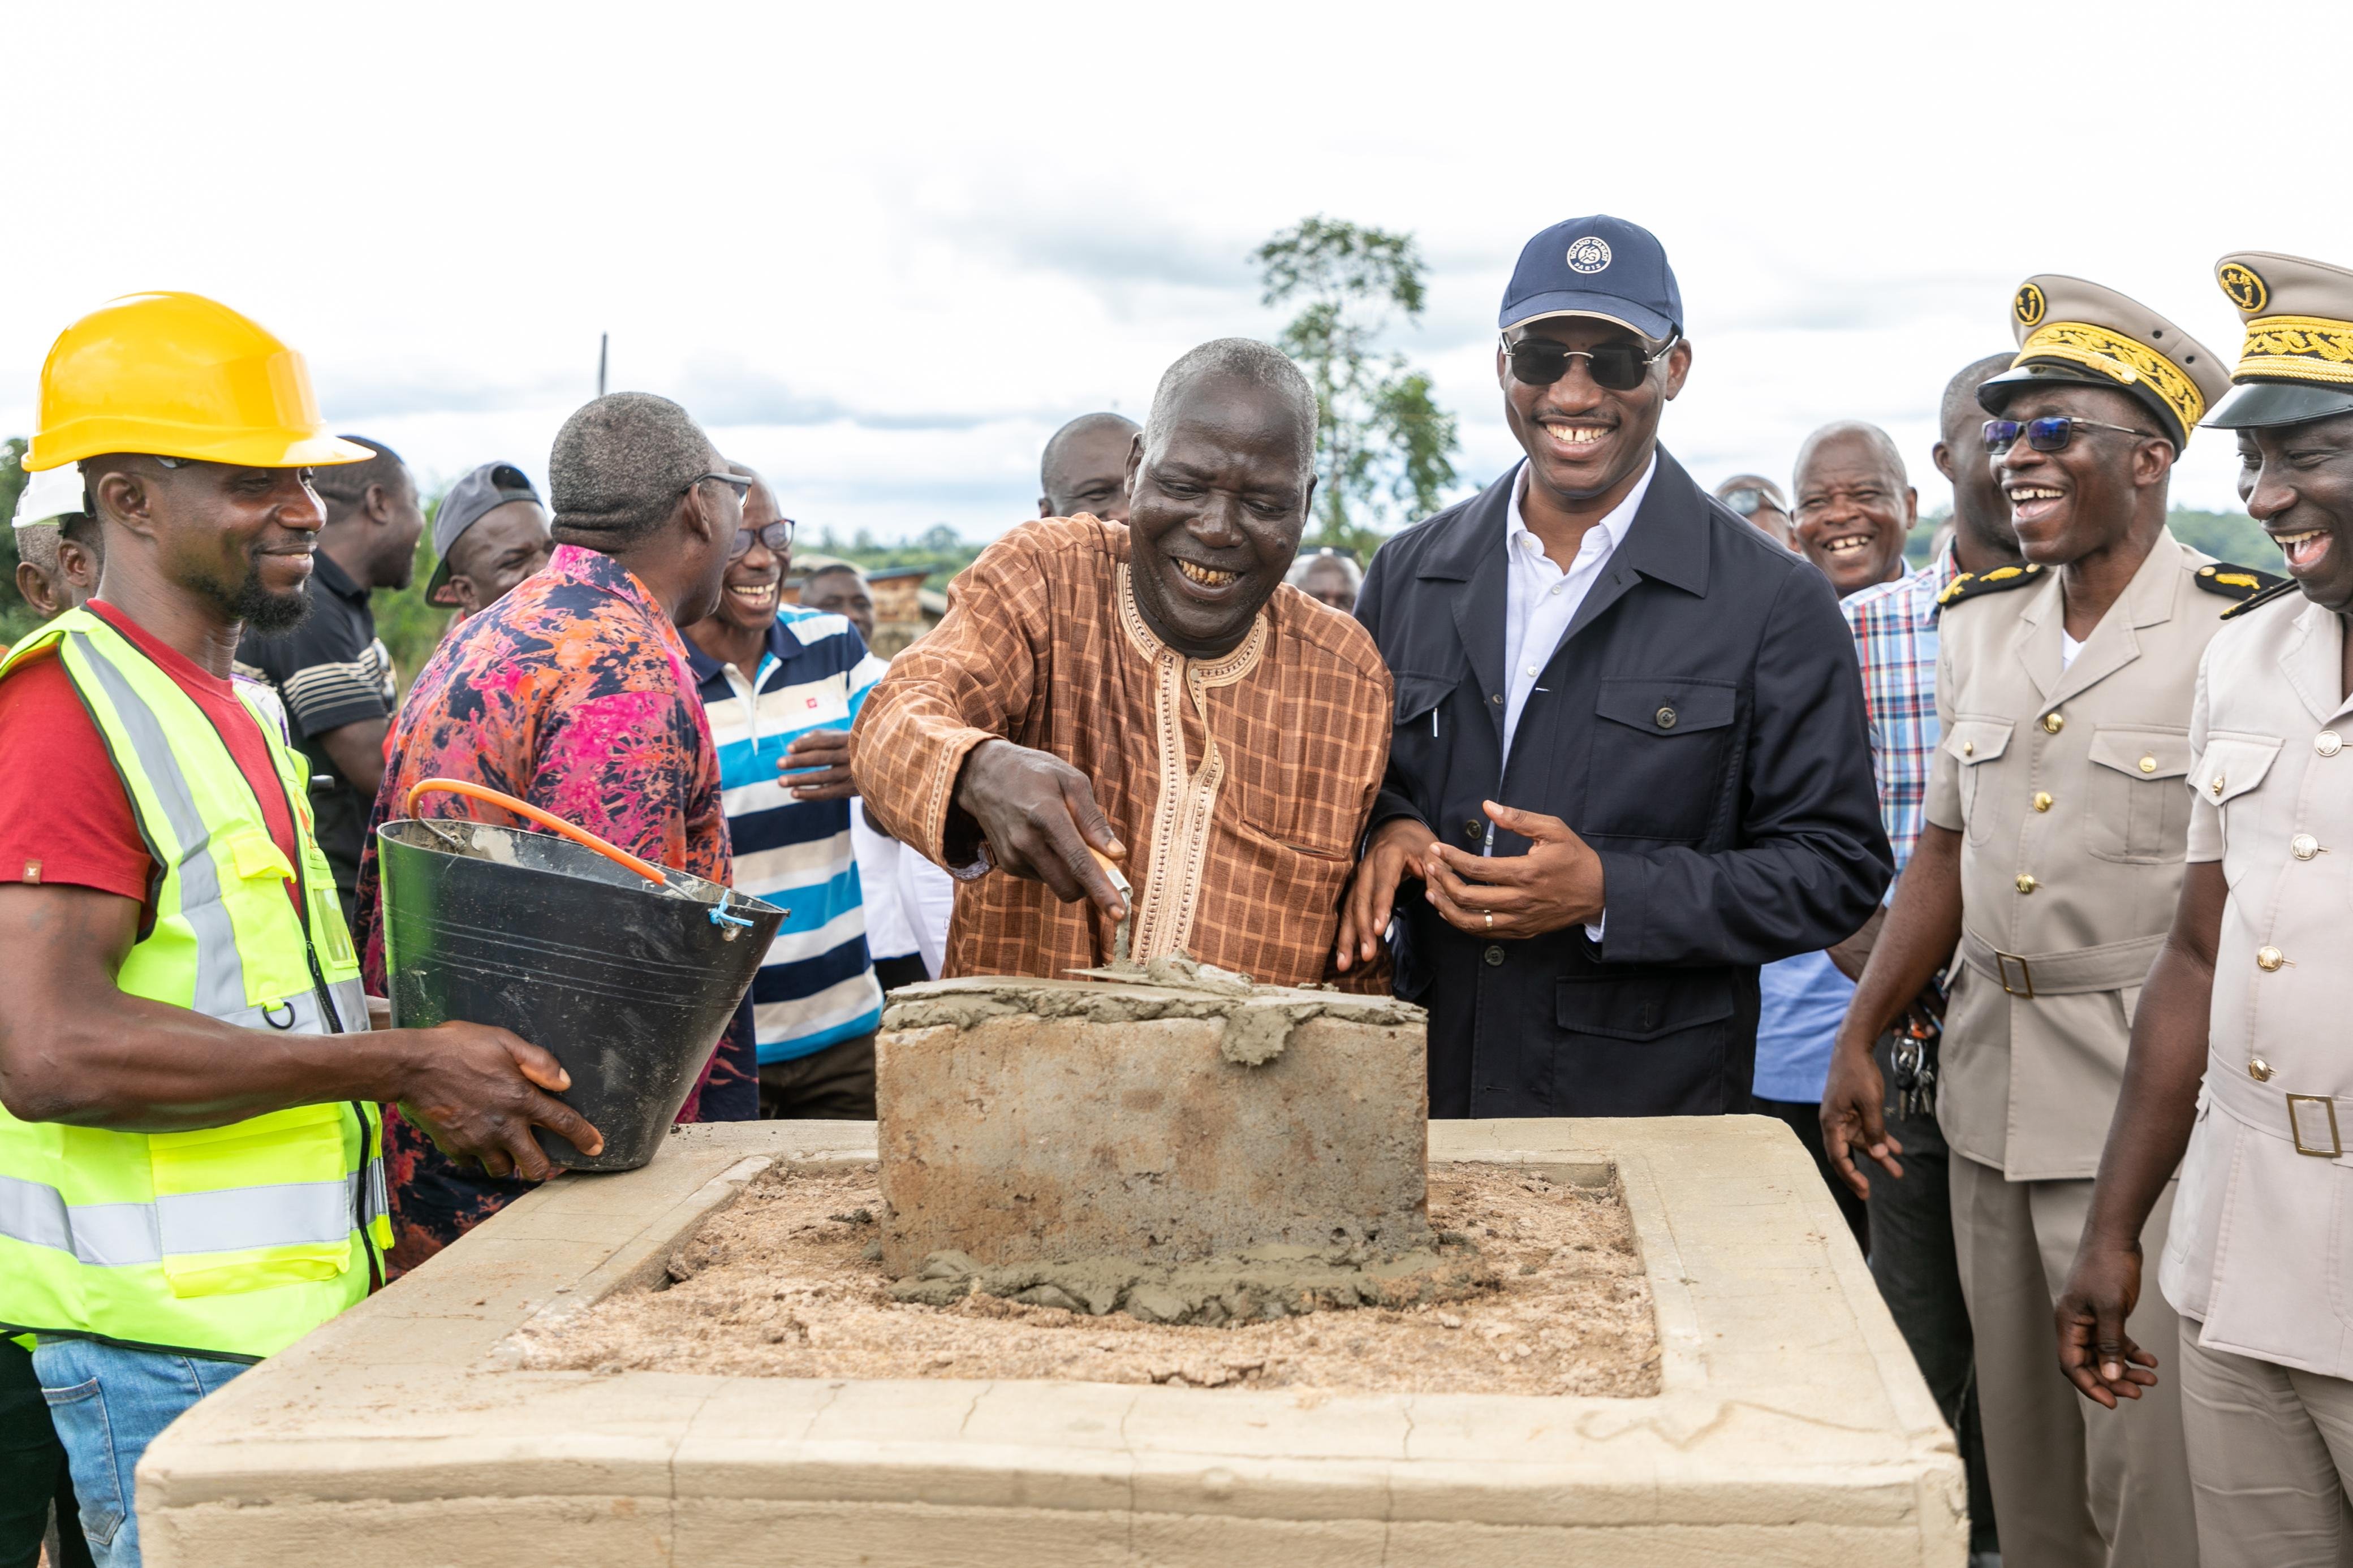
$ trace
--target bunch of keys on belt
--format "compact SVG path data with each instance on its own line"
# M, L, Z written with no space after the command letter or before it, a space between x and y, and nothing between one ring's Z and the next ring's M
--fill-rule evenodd
M1940 1029L1923 1007L1915 1006L1905 1019L1890 1052L1896 1096L1896 1115L1908 1120L1935 1113L1936 1063L1928 1054L1927 1046L1938 1037Z

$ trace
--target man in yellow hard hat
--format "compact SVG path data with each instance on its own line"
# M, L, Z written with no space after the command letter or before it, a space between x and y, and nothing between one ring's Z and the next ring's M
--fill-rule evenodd
M500 1173L549 1173L533 1123L596 1151L597 1132L550 1094L569 1081L549 1054L502 1030L455 1022L429 1031L371 1031L355 954L313 831L300 761L228 671L242 627L288 626L302 616L322 511L307 470L366 455L325 433L301 357L242 315L192 294L147 294L115 300L67 329L48 354L27 468L40 473L76 464L107 541L99 595L20 641L0 665L0 942L11 975L0 996L0 1331L36 1334L35 1365L63 1440L93 1556L115 1568L140 1561L132 1476L148 1441L204 1394L359 1300L380 1279L386 1243L378 1101L397 1101L448 1150Z

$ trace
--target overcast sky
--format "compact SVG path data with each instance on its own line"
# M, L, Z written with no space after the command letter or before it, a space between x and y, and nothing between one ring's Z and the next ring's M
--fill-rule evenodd
M1520 245L1559 218L1607 210L1656 231L1679 273L1697 361L1663 438L1705 484L1745 468L1784 478L1801 435L1832 417L1876 420L1897 437L1928 510L1947 499L1926 456L1944 379L1975 355L2010 347L2009 294L2030 273L2071 272L2124 289L2234 359L2240 333L2210 269L2226 249L2277 249L2353 264L2353 205L2342 198L2342 96L2325 85L2353 37L2346 4L1697 5L122 5L84 0L14 8L0 104L15 202L0 275L0 434L29 429L38 363L60 327L117 293L191 289L235 304L305 353L333 425L396 445L431 483L497 457L543 476L554 430L593 391L598 331L612 333L611 384L679 398L733 458L761 467L804 524L898 537L942 521L983 539L1034 510L1039 447L1062 419L1101 406L1140 415L1165 364L1204 338L1275 333L1247 256L1266 236L1312 212L1415 233L1432 268L1428 315L1398 338L1461 421L1465 481L1485 482L1515 458L1491 369L1496 303ZM2208 431L2184 455L2176 502L2234 508L2232 445Z

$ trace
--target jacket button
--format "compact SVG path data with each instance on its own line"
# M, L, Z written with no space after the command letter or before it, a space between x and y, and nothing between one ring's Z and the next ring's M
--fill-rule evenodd
M2063 727L2063 716L2058 711L2054 710L2045 715L2041 723L2047 733L2057 734Z
M2301 861L2307 861L2315 858L2321 848L2316 837L2308 834L2297 834L2291 839L2291 851L2295 858Z
M1468 838L1478 839L1483 837L1485 825L1481 819L1468 819L1462 825L1463 835Z
M1672 729L1677 721L1676 711L1670 706L1662 706L1654 715L1657 725L1662 729Z
M2020 894L2030 894L2036 890L2039 885L2036 878L2030 873L2019 873L2015 879L2015 886Z
M2320 733L2316 740L2316 750L2320 756L2332 757L2338 754L2343 745L2342 738L2334 731L2327 731Z
M1491 694L1491 703L1500 705L1504 703L1504 698L1503 694Z
M2034 810L2039 813L2047 813L2054 803L2054 798L2049 792L2037 792L2032 797L2031 803Z
M2259 969L2266 973L2274 973L2285 964L2286 961L2281 950L2274 946L2266 945L2259 949L2255 959Z
M1482 955L1485 963L1491 966L1500 966L1504 963L1505 957L1504 950L1499 943L1487 946Z
M2154 773L2158 765L2157 762L2153 755L2144 755L2138 760L2137 766L2139 771L2145 774Z

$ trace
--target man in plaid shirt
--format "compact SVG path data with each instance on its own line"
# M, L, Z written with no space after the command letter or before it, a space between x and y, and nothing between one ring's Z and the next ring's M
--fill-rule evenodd
M1935 701L1939 595L1961 572L1983 572L2019 554L2006 500L1983 454L1977 386L2013 363L2007 353L1982 358L1957 374L1946 388L1935 464L1954 486L1953 539L1929 564L1897 580L1857 592L1840 603L1857 640L1883 819L1900 878L1920 832L1933 759L1940 738ZM1885 1126L1903 1148L1904 1179L1871 1182L1869 1266L1947 1421L1959 1435L1968 1470L1973 1553L1998 1551L1974 1399L1972 1335L1959 1283L1948 1197L1947 1152L1931 1103L1905 1115L1890 1103ZM1859 976L1883 917L1883 909L1855 937L1831 950L1832 960L1851 980ZM1827 1123L1843 1093L1834 1064L1821 1114ZM1881 1039L1875 1051L1883 1078L1892 1079L1893 1034Z

